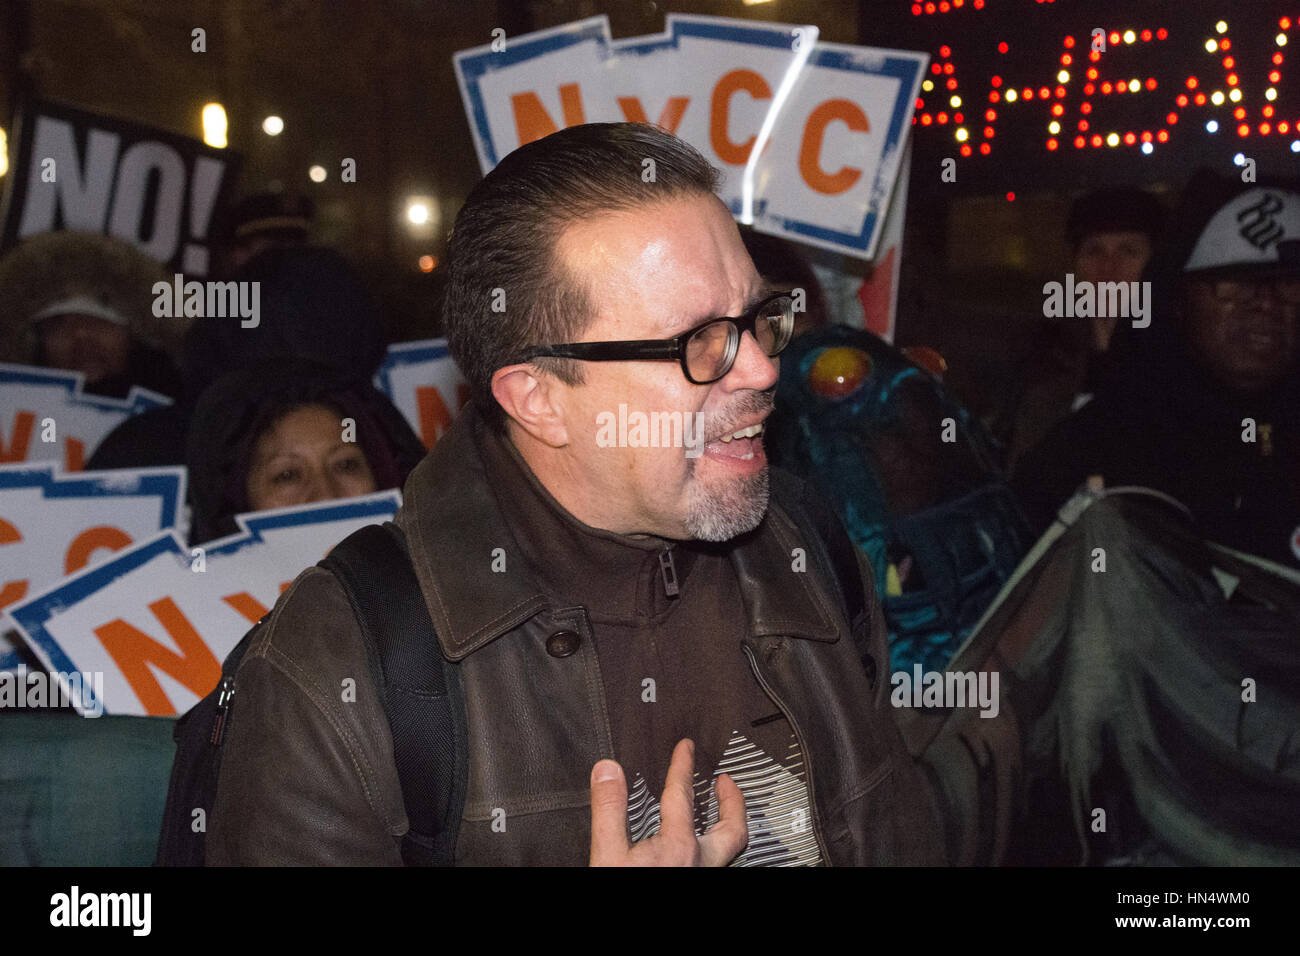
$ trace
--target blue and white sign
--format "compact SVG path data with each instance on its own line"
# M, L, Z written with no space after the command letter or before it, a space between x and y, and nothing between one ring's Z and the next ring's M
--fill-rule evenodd
M137 715L182 714L218 684L221 661L302 570L319 561L337 543L359 527L392 519L400 504L400 493L390 490L352 499L328 501L237 517L241 532L201 548L189 548L174 530L158 534L7 609L24 642L51 672L103 673L103 699L92 698L78 709Z
M480 162L485 173L510 151L560 128L588 122L635 121L656 123L691 143L728 175L720 193L736 217L762 231L868 259L874 257L911 125L912 111L929 57L922 53L819 42L819 28L669 13L664 34L613 41L604 15L515 38L499 36L490 44L455 54L455 67Z
M61 464L66 471L80 471L106 435L129 417L151 408L172 404L169 397L135 386L124 400L85 394L83 373L4 363L0 363L0 464L35 461L50 461Z
M404 416L427 450L433 446L468 399L468 386L451 356L445 339L431 339L390 345L384 362L375 375L374 383Z
M78 570L98 564L125 547L180 524L185 493L186 469L174 467L63 474L50 462L0 467L0 610ZM18 655L0 646L0 672L18 666Z

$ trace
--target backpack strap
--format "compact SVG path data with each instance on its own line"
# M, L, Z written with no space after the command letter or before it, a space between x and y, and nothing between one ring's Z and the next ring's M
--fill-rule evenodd
M467 736L458 669L444 659L400 530L390 522L361 528L336 546L320 564L339 578L363 632L392 733L394 756L409 825L400 850L407 866L451 865L467 787Z
M194 830L192 813L197 809L210 814L215 797L222 757L222 745L229 726L235 687L235 674L249 647L262 630L265 614L224 658L219 685L174 722L172 737L176 747L171 770L154 866L203 866L206 853L206 827Z

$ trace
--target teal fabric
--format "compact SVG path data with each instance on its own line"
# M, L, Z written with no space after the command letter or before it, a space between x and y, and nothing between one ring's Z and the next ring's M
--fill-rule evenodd
M783 355L775 411L768 420L764 440L771 462L811 481L836 507L854 543L870 561L889 632L889 672L942 671L1019 563L1032 541L1016 501L1002 481L992 440L980 422L935 378L884 341L863 330L835 324L795 338ZM827 391L812 375L818 361L828 349L841 349L860 358L861 378L836 379L846 392ZM899 591L890 592L890 571L908 561L911 571ZM944 423L951 421L952 438L941 439ZM916 493L897 496L903 485Z
M0 866L147 866L153 863L174 752L173 718L115 716L84 718L68 713L0 713Z

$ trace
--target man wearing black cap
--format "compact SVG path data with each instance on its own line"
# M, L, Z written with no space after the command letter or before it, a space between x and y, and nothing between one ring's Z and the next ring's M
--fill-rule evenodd
M1120 320L1111 347L1114 372L1100 388L1096 400L1056 428L1022 463L1014 481L1033 522L1043 528L1070 493L1090 475L1101 475L1107 485L1138 484L1165 491L1190 509L1207 538L1294 567L1300 566L1300 371L1297 367L1297 314L1300 309L1300 181L1245 184L1204 173L1190 183L1164 243L1146 270L1154 308L1148 328Z
M1132 188L1118 188L1092 192L1076 200L1071 208L1067 222L1067 236L1073 255L1073 271L1076 283L1139 282L1159 238L1164 218L1164 209L1156 198L1144 190ZM1090 352L1094 355L1106 352L1118 320L1116 316L1092 316L1089 323Z
M307 197L295 192L269 190L248 196L222 214L216 233L224 254L224 272L231 273L238 271L252 258L269 249L306 245L315 213L314 203Z
M1105 357L1119 318L1111 313L1054 323L1032 350L1021 379L1021 392L1009 416L1008 459L1014 464L1066 416L1082 407L1093 397L1104 374ZM1149 193L1137 188L1117 188L1090 192L1072 203L1065 230L1072 253L1071 269L1074 285L1139 282L1159 238L1165 214L1160 202Z

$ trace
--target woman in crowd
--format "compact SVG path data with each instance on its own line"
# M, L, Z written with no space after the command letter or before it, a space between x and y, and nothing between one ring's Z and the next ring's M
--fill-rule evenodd
M323 364L299 359L276 359L260 362L220 378L205 390L196 405L187 444L191 505L191 544L199 544L237 532L235 514L298 505L322 500L352 497L401 486L425 450L398 410L366 380Z

